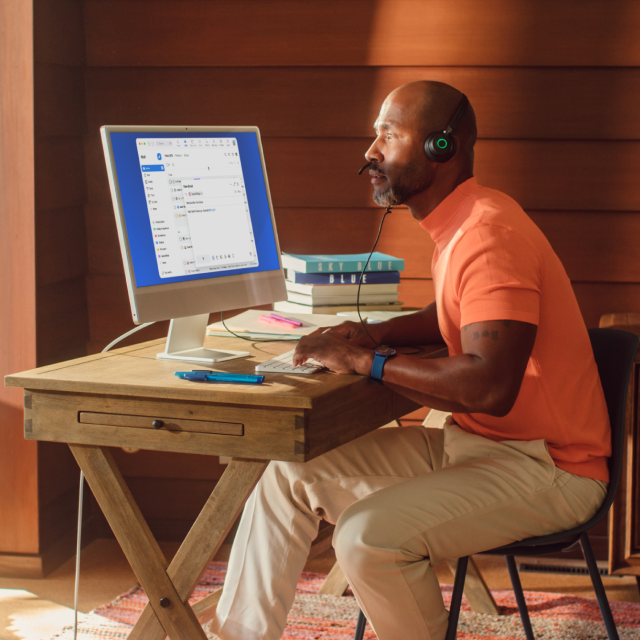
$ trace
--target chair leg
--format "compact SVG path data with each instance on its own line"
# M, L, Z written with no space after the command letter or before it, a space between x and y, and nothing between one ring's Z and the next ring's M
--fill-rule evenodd
M616 626L602 581L587 533L585 532L580 535L580 543L587 565L607 632L610 640L619 640L619 637Z
M525 599L515 561L514 556L510 555L505 556L518 608L527 640L535 640L531 623Z
M367 621L367 619L362 610L360 610L357 622L354 640L363 640L364 633Z
M457 629L462 598L468 563L468 557L458 558L457 564L457 568L455 576L449 613L448 627L445 640L455 640L457 636Z

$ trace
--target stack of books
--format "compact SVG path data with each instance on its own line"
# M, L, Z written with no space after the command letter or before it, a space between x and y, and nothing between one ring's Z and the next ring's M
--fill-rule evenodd
M304 255L282 254L282 264L285 269L288 300L274 303L274 311L294 313L335 314L342 312L355 311L360 276L369 254L324 255ZM400 271L404 271L404 260L385 254L374 252L363 276L359 299L361 312L376 311L400 311L402 304L398 299L398 287L400 280Z

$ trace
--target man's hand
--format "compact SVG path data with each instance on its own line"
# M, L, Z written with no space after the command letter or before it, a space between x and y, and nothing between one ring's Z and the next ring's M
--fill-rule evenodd
M339 332L327 330L326 328L320 328L310 334L301 338L293 355L293 364L297 366L304 363L307 359L312 358L321 363L330 370L340 374L369 373L373 359L373 353L372 349L363 348L354 341L349 339ZM343 323L355 325L355 323Z
M364 328L361 322L346 321L336 326L329 328L326 332L333 335L341 336L351 341L354 345L370 349L374 349L379 343L373 341L377 340L375 328L376 324L367 325L367 329ZM371 337L375 338L372 340Z

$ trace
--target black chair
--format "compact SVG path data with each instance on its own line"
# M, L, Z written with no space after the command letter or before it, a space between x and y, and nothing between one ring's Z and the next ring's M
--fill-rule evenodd
M527 539L484 552L493 555L504 553L527 640L535 640L514 556L535 556L549 553L574 551L580 545L584 556L610 640L620 640L586 530L597 524L609 511L615 495L621 474L624 439L625 409L629 379L640 338L628 332L609 329L590 329L589 334L607 405L612 431L612 455L609 462L610 472L610 482L604 502L596 514L586 523L573 529L555 534ZM452 595L446 640L455 640L468 561L468 556L458 560ZM362 640L367 620L362 611L360 611L354 640Z

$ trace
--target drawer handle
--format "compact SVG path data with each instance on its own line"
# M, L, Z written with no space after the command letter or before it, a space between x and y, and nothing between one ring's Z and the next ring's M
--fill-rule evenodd
M153 420L152 425L154 429L160 429L164 426L164 422L162 420L156 419L157 420Z

